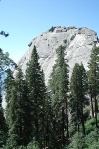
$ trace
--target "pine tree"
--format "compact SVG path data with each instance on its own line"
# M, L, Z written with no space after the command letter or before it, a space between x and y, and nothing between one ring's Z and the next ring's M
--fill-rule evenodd
M85 97L87 89L87 77L86 72L84 68L83 64L80 65L76 63L73 69L73 70L70 83L70 91L71 93L70 98L71 114L71 119L72 123L78 127L78 133L79 131L79 127L80 123L82 124L83 132L84 135L85 133L84 117L84 116L83 112L85 103Z
M95 112L96 126L97 127L98 127L97 120L98 106L97 95L99 95L99 47L94 47L92 50L89 63L88 79L89 85L89 89L91 100L92 114ZM95 106L94 107L93 105L93 100L95 104ZM94 111L93 109L95 107Z
M56 119L55 126L55 131L57 132L55 132L57 136L57 144L60 145L64 145L68 139L69 135L68 126L68 94L69 86L68 88L69 83L68 76L68 64L67 66L64 56L65 58L64 49L65 51L65 47L61 46L58 46L60 47L56 50L57 56L56 64L54 65L52 75L51 73L51 77L49 81L49 86L51 87L49 87L52 93L52 98L54 114ZM62 146L58 146L56 147L60 147ZM65 134L66 131L66 136Z
M39 134L43 133L42 127L44 116L44 109L45 97L46 91L43 78L43 75L39 62L38 63L39 57L37 53L36 47L34 46L31 56L29 63L27 64L26 77L27 84L29 93L28 94L29 100L31 103L31 114L30 112L32 119L31 118L32 127L33 127L31 131L33 136L36 140L37 141L38 141L41 148L42 148L42 139L40 135Z
M4 145L5 145L7 137L7 128L6 121L4 115L4 111L2 107L2 102L1 104L2 100L1 98L2 98L0 95L0 148Z
M59 97L62 103L62 135L63 145L65 142L65 129L67 134L66 138L67 137L66 139L68 140L69 136L68 120L68 93L69 89L68 84L69 86L68 73L68 65L65 63L64 54L65 56L64 51L64 47L60 47L57 52L60 52L58 53L59 55L59 63L60 69L59 67L60 71L60 75L59 88Z
M56 127L56 125L55 127L56 123L55 118L52 106L51 94L49 90L47 93L47 96L45 102L45 126L44 124L45 128L44 126L45 130L44 129L45 133L45 148L50 148L48 149L55 148L56 148L57 141L56 130L55 131Z
M0 76L4 74L7 69L12 68L14 67L12 66L16 66L15 62L10 58L9 57L9 53L8 52L4 53L3 52L1 48L0 50Z
M6 72L7 76L4 83L5 83L5 99L7 104L6 107L6 121L8 125L10 120L9 117L9 111L11 96L11 91L14 84L14 80L15 82L13 75L13 73L9 68Z
M3 94L4 84L4 76L6 72L7 69L11 68L16 64L13 62L14 61L9 58L9 54L7 53L3 53L2 49L0 49L0 134L1 132L0 137L1 137L0 140L5 141L5 139L7 132L7 126L5 120L3 107L2 109L2 101L3 97L2 97L4 93ZM3 141L1 144L4 143Z
M9 133L8 131L9 137L7 145L9 146L9 148L13 147L13 148L17 146L26 146L30 141L31 128L30 117L30 103L28 101L27 92L27 88L26 83L24 79L23 74L20 68L18 68L18 71L15 80L14 84L12 86L10 95L9 99L5 100L8 102L7 111L6 110L8 117L8 121ZM8 143L10 142L11 144ZM9 102L10 100L10 104ZM10 78L9 79L10 81ZM8 82L8 79L7 80Z
M46 134L46 114L47 116L46 110L47 106L46 108L47 93L47 89L45 85L45 82L43 70L41 72L41 79L40 88L41 100L39 109L38 113L39 111L38 115L39 113L38 121L39 127L38 131L39 129L38 135L39 133L39 142L38 140L40 147L41 148L47 147L46 146L46 142L45 144L46 140L46 136L45 138Z
M3 94L4 89L3 91L4 87L4 79L5 79L4 75L5 75L7 70L10 69L11 69L16 66L16 65L13 60L9 58L9 53L8 52L4 53L3 52L1 48L0 51L0 96L4 95ZM1 100L3 98L0 99ZM0 101L0 102L1 102L2 101Z

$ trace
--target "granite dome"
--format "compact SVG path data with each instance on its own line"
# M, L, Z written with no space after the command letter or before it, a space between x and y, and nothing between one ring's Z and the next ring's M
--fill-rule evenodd
M52 71L52 68L55 63L56 56L56 52L55 49L59 47L60 45L64 45L66 48L65 47L65 52L67 53L66 57L68 61L70 73L70 76L75 63L83 63L86 69L87 69L87 64L89 60L91 51L94 44L98 45L99 44L99 40L96 32L85 27L79 28L73 27L75 26L67 27L63 27L59 26L57 27L53 27L47 31L43 33L39 36L35 38L28 44L29 48L25 54L23 56L18 63L19 67L20 65L24 74L27 66L26 63L29 61L34 44L35 45L37 49L37 51L39 55L39 61L43 70L44 70L45 75L45 79L46 83L47 84L49 77Z

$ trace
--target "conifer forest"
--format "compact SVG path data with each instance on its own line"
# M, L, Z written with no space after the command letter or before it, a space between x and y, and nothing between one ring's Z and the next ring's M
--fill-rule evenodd
M99 149L99 47L93 46L90 57L87 70L85 69L83 64L76 63L74 67L70 78L69 75L69 69L68 62L65 58L66 56L65 47L61 45L56 49L57 58L51 74L47 85L45 85L44 73L39 63L39 58L35 45L33 48L30 60L27 64L27 69L24 75L22 71L9 57L9 53L4 53L0 48L0 149ZM3 97L6 102L6 108L3 110L2 105ZM14 69L16 69L16 74L13 73ZM3 76L7 76L4 79Z

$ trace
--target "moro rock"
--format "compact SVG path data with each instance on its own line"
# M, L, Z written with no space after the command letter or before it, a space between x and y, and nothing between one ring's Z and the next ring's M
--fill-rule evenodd
M25 73L25 72L27 65L26 65L30 58L33 47L36 46L39 57L39 61L42 68L44 72L45 76L45 81L47 85L48 81L50 75L52 71L52 68L55 63L56 57L56 48L57 48L61 45L65 46L65 52L67 53L65 58L68 60L69 70L70 73L69 74L71 77L71 73L75 63L81 63L81 61L87 70L88 62L90 57L91 51L93 47L94 46L99 44L99 40L96 32L85 27L79 28L73 27L75 26L67 27L63 27L59 26L57 27L53 27L46 32L43 33L39 36L33 39L29 44L29 48L22 58L20 60L17 65L21 67L23 72Z

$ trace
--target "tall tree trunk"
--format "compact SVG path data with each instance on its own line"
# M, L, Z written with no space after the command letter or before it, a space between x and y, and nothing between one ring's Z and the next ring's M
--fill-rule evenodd
M95 101L95 117L96 123L96 127L98 127L97 115L98 109L96 96L94 97Z
M89 92L90 96L91 106L92 117L94 117L94 111L93 102L92 93L92 89L90 84L90 94Z
M84 120L84 116L82 112L81 120L83 132L84 136L85 134L85 127Z
M68 122L68 103L66 98L66 124L67 136L67 141L69 137L69 133Z
M79 134L79 122L77 125L77 130Z
M83 132L84 136L85 134L85 128L84 119L83 108L83 104L81 102L81 113L80 118L81 116L81 121Z
M36 117L35 118L35 135L36 141L40 141L39 140L38 127L38 115L36 111L35 113Z
M62 144L64 145L65 144L65 140L64 131L65 126L64 121L65 123L64 118L64 107L62 107Z
M90 95L91 103L91 105L92 117L94 117L94 113L93 104L92 95Z
M45 142L47 148L49 141L49 129L48 120L47 118L47 122L46 131L46 144Z

